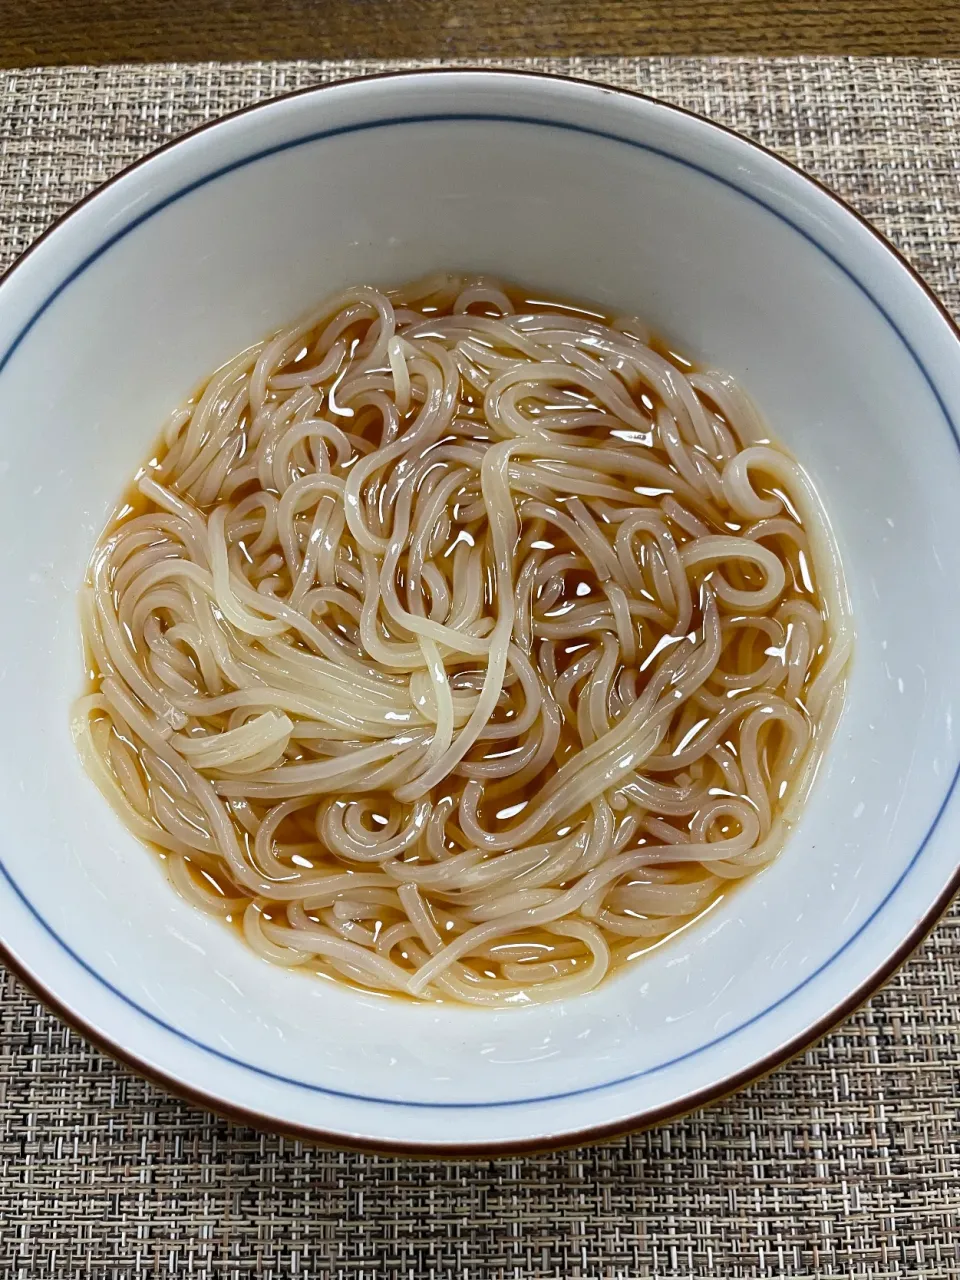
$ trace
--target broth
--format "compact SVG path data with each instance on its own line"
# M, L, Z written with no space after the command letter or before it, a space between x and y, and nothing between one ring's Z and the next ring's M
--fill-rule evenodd
M156 849L178 891L241 932L265 959L384 994L517 1005L583 990L692 925L780 850L839 712L852 635L830 530L798 465L770 441L731 382L700 368L638 322L495 283L446 277L384 295L365 289L218 370L175 416L100 537L83 602L90 686L76 713L76 734L89 769L133 830ZM500 447L509 509L483 460ZM502 675L485 722L478 716L498 662Z

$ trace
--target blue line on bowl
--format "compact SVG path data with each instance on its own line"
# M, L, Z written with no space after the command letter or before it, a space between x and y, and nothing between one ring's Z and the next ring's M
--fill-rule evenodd
M808 231L758 196L704 166L660 148L596 128L509 113L464 113L402 115L311 133L256 152L214 170L161 200L107 239L53 289L16 336L0 360L0 374L30 331L55 300L105 252L163 209L218 178L263 159L314 142L375 129L431 123L487 122L525 125L589 135L662 157L714 180L767 211L810 243L844 274L875 307L906 348L934 396L959 451L960 434L933 379L893 317L858 277ZM441 1102L411 1099L388 1099L317 1085L256 1066L206 1044L145 1009L92 968L38 913L0 858L0 873L37 923L81 968L122 1002L165 1031L218 1059L278 1082L333 1097L388 1106L446 1110L470 1110L524 1106L582 1096L623 1085L688 1060L728 1040L759 1021L799 993L844 954L871 925L899 889L927 847L960 781L959 762L948 790L922 842L892 887L850 938L840 948L788 992L750 1018L704 1044L641 1071L585 1087L527 1098L470 1102Z

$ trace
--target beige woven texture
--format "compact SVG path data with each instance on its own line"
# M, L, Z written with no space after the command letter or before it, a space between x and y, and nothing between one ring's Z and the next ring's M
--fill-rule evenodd
M960 1275L960 911L955 910L894 980L869 1005L801 1059L717 1107L655 1131L593 1148L538 1157L443 1163L330 1152L234 1126L158 1091L99 1054L0 972L0 1278L53 1277L346 1280L683 1277L955 1277ZM821 59L776 61L657 59L523 63L635 87L704 113L772 146L841 192L905 251L957 315L960 310L960 64ZM5 266L82 194L137 157L189 127L236 107L299 86L382 69L384 64L207 65L0 72L0 256Z

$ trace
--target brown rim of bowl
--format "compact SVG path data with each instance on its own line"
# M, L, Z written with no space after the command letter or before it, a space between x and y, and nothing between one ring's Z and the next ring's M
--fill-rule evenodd
M596 1142L673 1121L725 1097L768 1074L809 1047L871 997L906 961L943 915L960 886L960 862L948 882L927 911L883 963L851 993L803 1031L761 1059L715 1083L663 1105L617 1121L544 1138L465 1143L454 1145L397 1141L382 1144L315 1127L283 1124L263 1113L230 1104L184 1084L103 1035L59 999L14 956L0 937L0 959L49 1010L112 1058L172 1094L232 1122L316 1144L377 1154L462 1159L542 1152ZM0 277L1 287L62 224L107 188L181 142L279 101L319 94L345 84L450 74L559 81L653 104L665 110L709 126L751 148L804 179L848 214L897 261L914 283L920 287L960 344L960 328L934 291L898 249L845 200L815 178L764 145L702 115L644 93L571 76L501 67L449 66L383 72L304 87L237 109L185 132L138 159L87 194L50 225Z

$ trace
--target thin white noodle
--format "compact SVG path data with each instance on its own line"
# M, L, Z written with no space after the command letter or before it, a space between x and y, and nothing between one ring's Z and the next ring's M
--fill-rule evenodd
M387 293L365 286L348 289L219 370L196 399L167 419L160 461L138 476L138 508L117 520L98 543L82 595L82 625L96 690L77 701L71 725L84 764L130 831L163 851L170 882L198 908L237 921L255 952L277 965L309 968L365 988L494 1008L589 992L628 955L690 921L732 882L774 858L803 803L840 713L853 632L837 546L814 486L797 463L773 445L743 391L725 373L688 371L650 347L641 324L524 300L492 279L438 275Z

